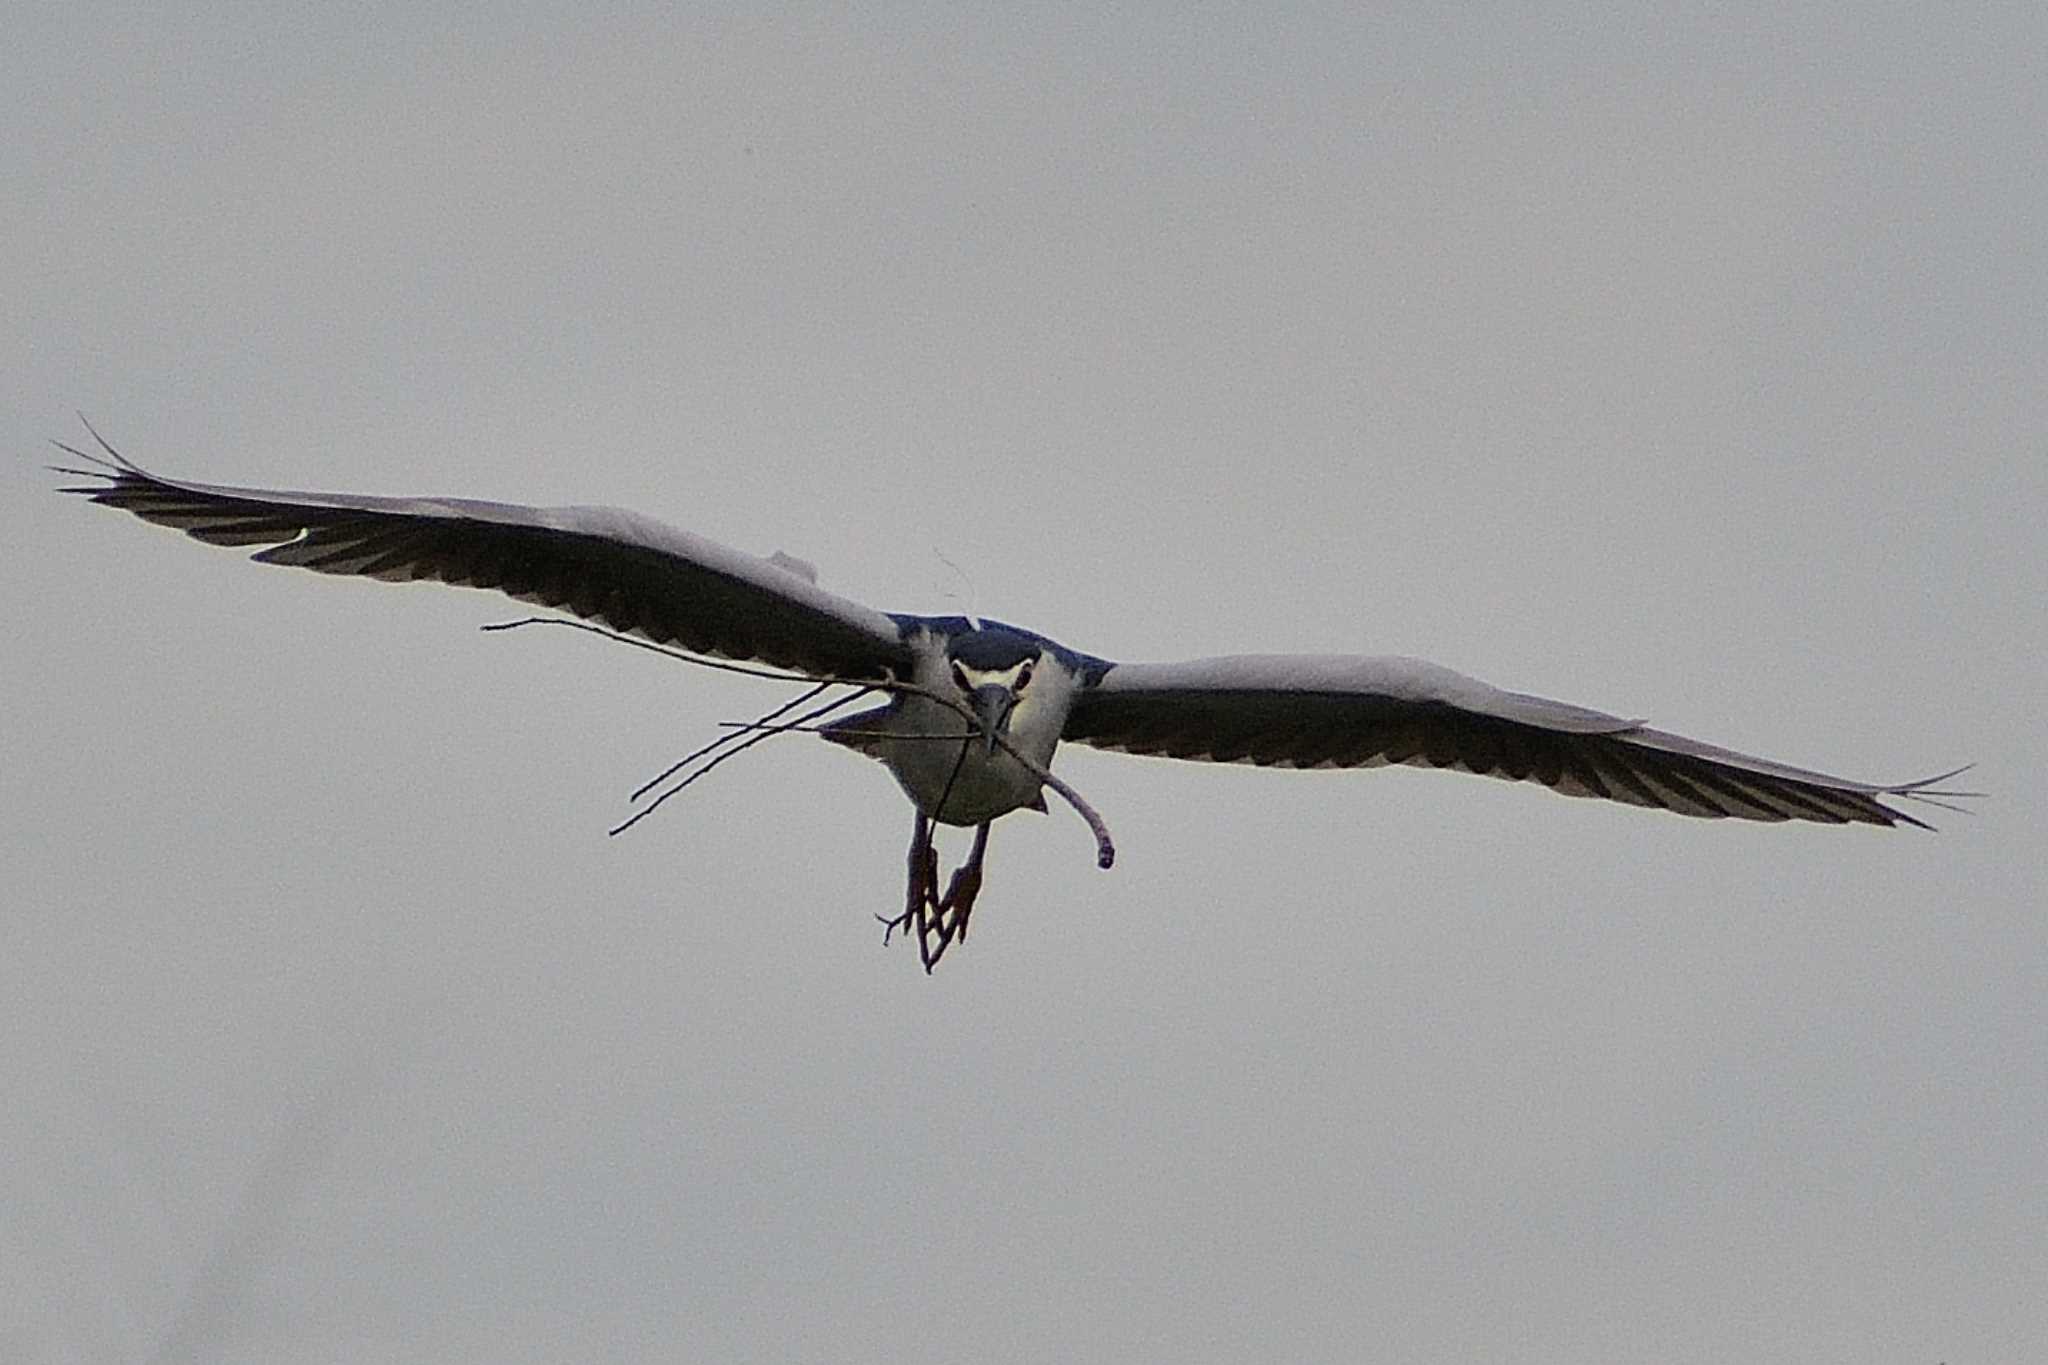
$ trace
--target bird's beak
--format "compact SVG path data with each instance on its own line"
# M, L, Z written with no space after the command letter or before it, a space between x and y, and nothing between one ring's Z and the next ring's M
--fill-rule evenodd
M986 754L993 755L996 733L1006 728L1009 714L1016 701L1015 695L1009 688L999 684L990 684L974 688L971 694L971 704L984 740Z

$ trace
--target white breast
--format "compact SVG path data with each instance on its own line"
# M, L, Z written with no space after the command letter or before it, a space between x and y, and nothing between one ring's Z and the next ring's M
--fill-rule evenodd
M1036 802L1042 782L999 745L991 756L976 726L962 715L928 698L906 694L885 723L892 736L877 742L868 749L889 768L912 801L928 817L953 825L976 825ZM1005 738L1038 764L1049 767L1075 693L1073 680L1062 667L1040 667L1010 713ZM934 677L917 677L920 684L948 695L952 689L939 664Z

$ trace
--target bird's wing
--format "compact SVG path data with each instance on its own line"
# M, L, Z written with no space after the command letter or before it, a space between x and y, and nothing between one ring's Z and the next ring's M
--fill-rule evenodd
M1169 663L1115 665L1078 694L1063 733L1066 740L1137 754L1303 768L1375 766L1392 763L1455 769L1513 780L1535 781L1568 795L1598 797L1697 816L1924 825L1878 798L1951 796L1935 787L1949 775L1890 786L1855 782L1758 758L1647 727L1641 722L1498 688L1437 665L1401 657L1252 655Z
M101 442L106 458L59 444L90 467L63 470L103 481L66 489L217 546L269 546L252 556L255 561L393 581L428 580L498 591L694 652L765 663L818 676L873 678L889 667L907 675L908 655L898 622L881 612L821 590L783 556L761 559L628 511L599 507L539 508L455 498L394 498L254 489L171 481L137 467Z

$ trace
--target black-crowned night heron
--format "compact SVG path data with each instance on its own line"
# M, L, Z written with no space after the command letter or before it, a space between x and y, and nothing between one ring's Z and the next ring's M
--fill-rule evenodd
M500 591L699 655L760 662L816 682L852 683L855 691L800 718L805 722L875 689L891 694L886 705L815 727L828 738L882 761L915 805L906 910L884 923L915 931L926 970L965 935L979 889L991 822L1017 809L1043 809L1050 760L1062 740L1137 754L1303 768L1415 764L1540 783L1556 791L1704 817L1924 826L1880 797L1936 799L1947 775L1889 786L1851 781L1716 747L1598 711L1501 689L1419 659L1341 655L1246 655L1169 663L1125 664L1078 652L1031 631L969 617L884 613L819 589L808 566L780 555L759 558L626 511L594 507L543 509L474 500L319 494L185 483L148 474L101 441L104 456L59 446L93 467L60 471L103 481L67 490L221 546L264 546L255 561L388 580L430 580ZM941 894L932 839L932 822L974 828L972 851Z

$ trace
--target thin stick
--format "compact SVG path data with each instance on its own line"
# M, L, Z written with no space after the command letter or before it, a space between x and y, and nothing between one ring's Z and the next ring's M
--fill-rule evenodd
M783 681L836 684L871 687L887 687L900 685L864 679L824 678L808 674L750 666L714 659L645 640L586 622L564 618L534 616L505 622L487 624L478 628L485 632L501 632L532 625L553 625L572 628L674 659L722 671Z
M960 741L964 736L959 732L905 733L883 730L801 724L797 722L771 723L765 719L753 722L716 721L718 728L736 731L771 730L777 733L799 733L826 734L854 738L885 740L939 741ZM969 733L965 738L979 738L979 734Z
M735 736L725 735L691 752L631 793L629 800L636 802L649 791L689 764L731 741ZM754 724L753 728L757 728L828 690L833 684L821 683L762 716Z
M772 727L732 745L691 774L660 794L644 808L608 832L612 837L621 834L651 814L669 799L708 774L726 760L755 745L773 737L776 732ZM805 714L792 724L799 725L822 716L857 699L866 693L861 691L836 699Z
M895 692L925 697L955 712L972 725L979 726L979 720L970 709L953 698L916 684L885 676L882 680L814 675L740 665L673 649L584 622L560 618L539 616L481 626L484 631L504 631L530 625L556 625L570 627L688 663L734 673L771 679ZM1107 825L1093 807L1071 786L1017 748L1001 731L990 731L995 742L1078 813L1096 840L1098 868L1108 869L1114 864L1115 850ZM634 817L635 821L653 810L652 806Z

